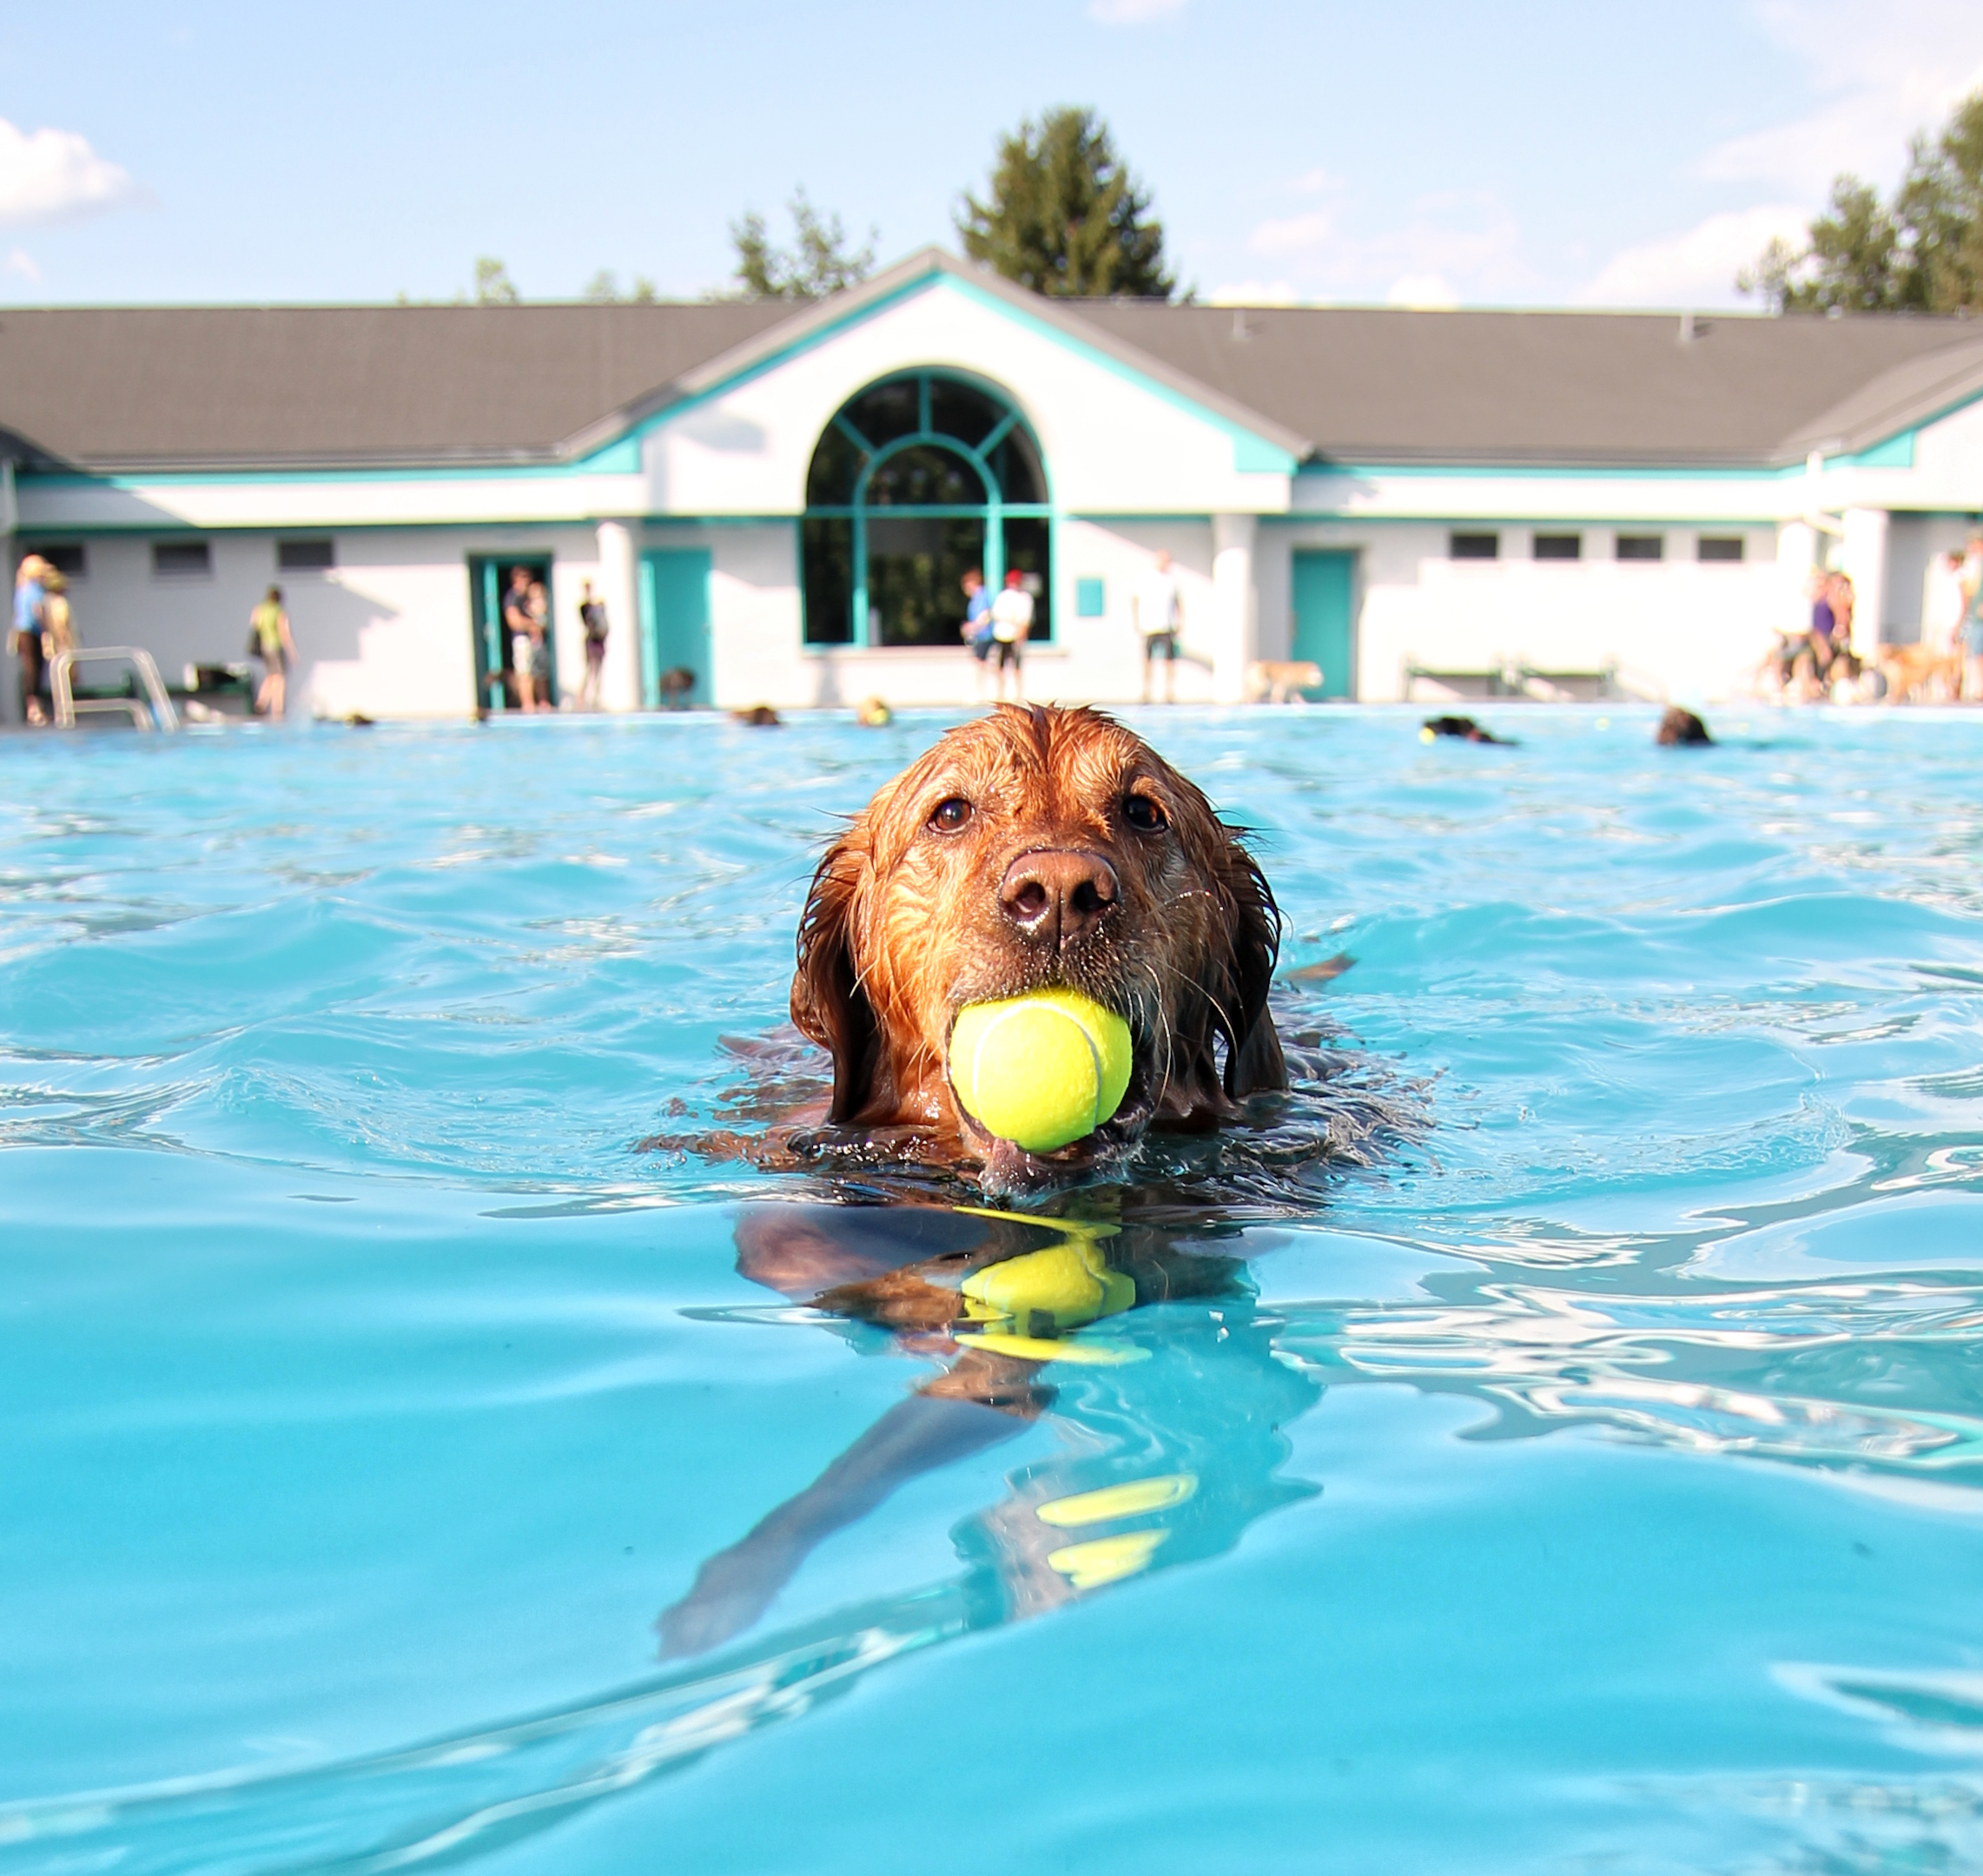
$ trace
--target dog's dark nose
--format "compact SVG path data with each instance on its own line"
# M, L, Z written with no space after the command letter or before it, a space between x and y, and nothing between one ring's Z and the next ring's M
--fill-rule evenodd
M1096 925L1118 901L1120 887L1114 868L1098 854L1074 849L1045 849L1023 854L1008 866L1000 888L1000 904L1004 915L1026 935L1059 948Z

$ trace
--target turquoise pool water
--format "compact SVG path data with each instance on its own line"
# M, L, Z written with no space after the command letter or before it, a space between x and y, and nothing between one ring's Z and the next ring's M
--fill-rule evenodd
M1656 751L1646 714L1526 710L1500 718L1523 747L1424 746L1400 712L1154 713L1135 720L1259 842L1290 923L1284 970L1350 953L1345 975L1288 983L1288 1019L1332 1031L1353 1081L1423 1126L1291 1188L1290 1203L1179 1211L1163 1229L1195 1282L1070 1338L1118 1358L1053 1364L1048 1410L955 1449L804 1551L761 1614L707 1654L663 1660L656 1626L704 1569L910 1401L936 1361L740 1275L738 1245L821 1195L799 1179L632 1146L709 1115L739 1074L721 1039L760 1035L783 1017L795 921L817 841L940 726L638 721L0 743L0 1871L1192 1870L1930 1871L1983 1864L1983 722L1950 714L1729 716L1720 750ZM882 1265L955 1218L894 1204L824 1216ZM1017 1249L1058 1242L1048 1226L1006 1225Z

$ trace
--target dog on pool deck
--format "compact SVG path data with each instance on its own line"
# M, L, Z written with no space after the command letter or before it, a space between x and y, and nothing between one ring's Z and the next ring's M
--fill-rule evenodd
M1015 1190L1125 1160L1148 1126L1204 1130L1237 1115L1248 1095L1287 1087L1287 1067L1267 1003L1282 925L1272 895L1237 830L1220 822L1202 793L1130 731L1098 710L1007 706L951 730L856 814L819 863L801 923L790 1003L793 1023L832 1058L832 1090L826 1121L843 1136L901 1131L923 1138L923 1157L977 1161L988 1189ZM1133 1078L1118 1114L1086 1140L1038 1156L985 1132L958 1100L947 1072L949 1033L962 1007L1054 987L1074 988L1123 1016L1134 1040Z

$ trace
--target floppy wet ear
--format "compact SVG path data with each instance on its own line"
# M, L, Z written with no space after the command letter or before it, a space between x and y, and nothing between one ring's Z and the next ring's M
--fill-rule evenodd
M1223 999L1218 1025L1228 1045L1223 1082L1228 1097L1238 1100L1257 1092L1286 1088L1288 1076L1277 1031L1267 1006L1278 953L1283 920L1270 888L1257 863L1234 835L1227 830L1223 859L1225 882L1234 909L1228 966L1228 995Z
M837 1124L854 1120L873 1098L881 1049L879 1026L863 988L854 947L854 923L866 857L851 835L834 842L816 872L797 935L797 963L790 999L792 1021L803 1034L829 1051L833 1065L833 1091L828 1118Z

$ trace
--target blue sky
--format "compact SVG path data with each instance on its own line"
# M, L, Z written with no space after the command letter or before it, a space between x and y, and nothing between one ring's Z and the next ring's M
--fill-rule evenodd
M73 1L8 8L0 23L0 300L21 303L446 298L466 285L477 254L501 256L526 298L572 297L601 266L691 298L722 284L730 263L728 223L747 208L781 216L796 183L894 258L951 233L961 192L982 184L998 131L1063 101L1098 106L1156 199L1180 271L1204 296L1372 302L1702 306L1733 303L1732 272L1775 230L1799 227L1842 168L1888 184L1904 162L1907 135L1983 80L1983 5L1935 0L1662 0L1661 4L1342 4L1323 0L1012 0L1002 5L572 3L561 7L347 0L339 7Z

